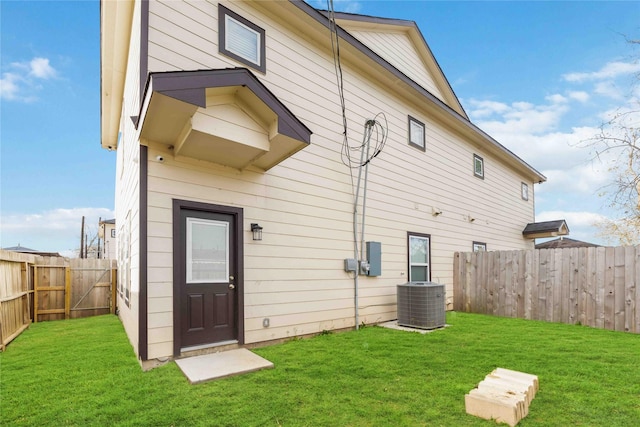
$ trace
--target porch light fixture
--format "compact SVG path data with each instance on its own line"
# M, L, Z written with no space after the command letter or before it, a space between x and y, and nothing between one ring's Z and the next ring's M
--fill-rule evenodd
M261 241L262 239L262 233L263 227L256 223L251 223L251 230L253 234L253 240L256 241Z

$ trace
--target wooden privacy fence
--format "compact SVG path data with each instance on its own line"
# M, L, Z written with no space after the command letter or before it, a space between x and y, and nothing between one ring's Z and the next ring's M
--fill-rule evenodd
M85 317L115 312L116 273L115 261L91 259L68 259L60 257L46 257L15 253L7 251L0 251L0 277L3 281L0 285L0 351L32 322Z
M640 246L630 247L600 247L489 252L456 253L454 257L454 310L493 315L573 324L577 323L603 329L640 333L640 289Z

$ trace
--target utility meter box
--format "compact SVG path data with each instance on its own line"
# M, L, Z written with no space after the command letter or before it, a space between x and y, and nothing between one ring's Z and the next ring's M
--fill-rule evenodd
M381 242L366 242L366 246L367 260L369 264L368 276L381 276Z

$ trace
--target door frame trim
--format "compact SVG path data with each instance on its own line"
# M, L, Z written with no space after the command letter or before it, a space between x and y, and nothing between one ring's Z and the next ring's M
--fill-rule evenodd
M244 344L244 275L243 212L242 208L199 202L177 199L173 199L173 225L173 311L173 356L179 356L181 352L181 332L180 323L181 319L180 312L180 281L183 276L180 246L181 216L181 210L185 209L211 213L218 213L231 215L235 216L235 232L229 235L234 241L236 248L235 264L236 276L237 310L236 309L237 340L240 345Z

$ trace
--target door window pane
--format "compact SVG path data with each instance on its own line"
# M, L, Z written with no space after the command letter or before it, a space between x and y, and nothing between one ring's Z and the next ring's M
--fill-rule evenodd
M229 275L229 226L227 222L193 218L187 218L186 261L186 267L187 283L214 283L227 282Z

